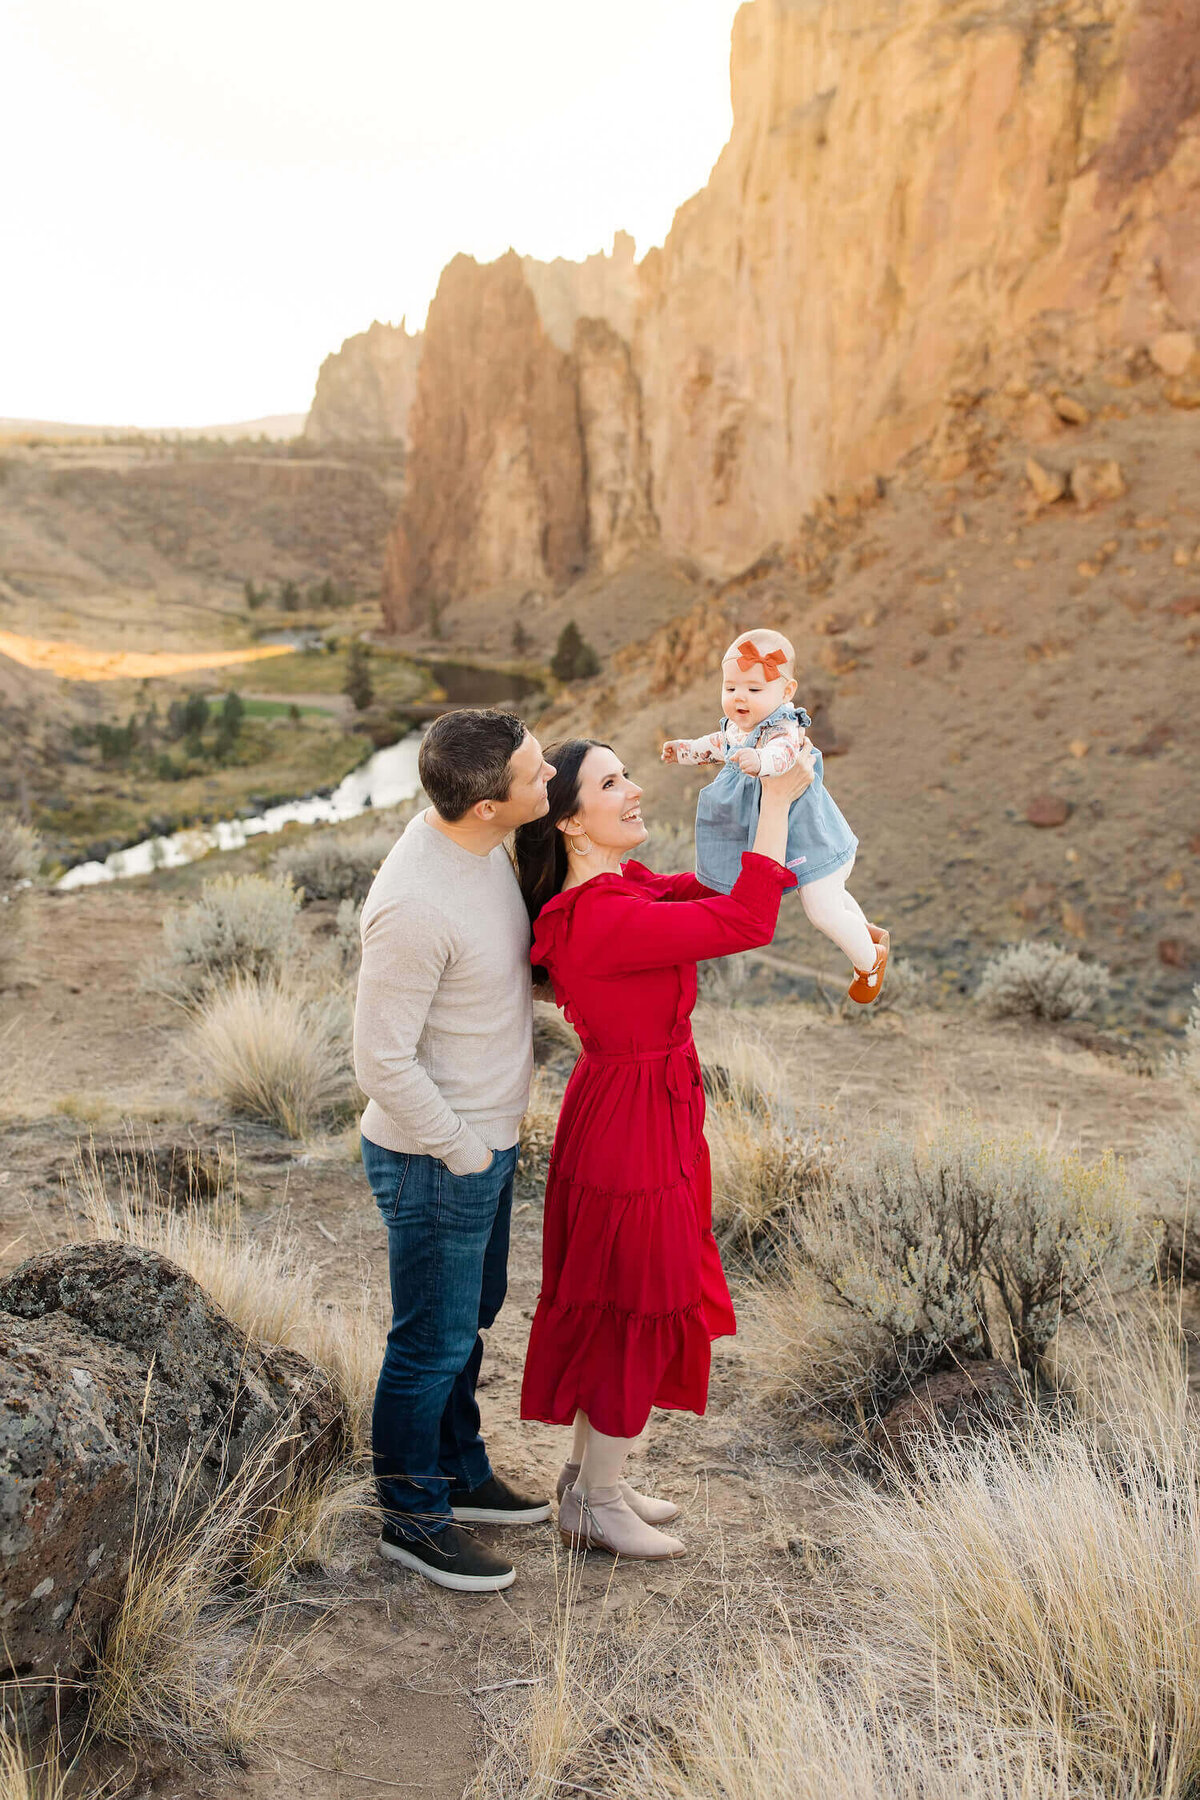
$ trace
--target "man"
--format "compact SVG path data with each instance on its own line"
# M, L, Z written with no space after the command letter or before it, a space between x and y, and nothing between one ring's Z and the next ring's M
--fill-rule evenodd
M361 912L363 953L355 1016L355 1075L369 1102L362 1120L362 1153L367 1176L388 1231L393 1317L374 1403L372 1452L383 1517L381 1552L444 1587L473 1593L506 1588L515 1579L512 1565L455 1522L533 1523L549 1517L549 1503L518 1494L491 1471L474 1394L484 1347L479 1331L491 1325L504 1299L517 1139L532 1074L532 1009L528 919L503 839L517 826L545 814L552 768L519 718L501 711L463 710L444 715L429 728L419 753L419 773L432 806L413 819L380 868Z

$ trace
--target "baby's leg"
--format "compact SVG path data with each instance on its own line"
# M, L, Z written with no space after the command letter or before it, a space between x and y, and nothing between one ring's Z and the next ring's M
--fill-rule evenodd
M857 970L869 971L875 967L876 947L869 933L866 918L858 904L844 887L853 864L847 866L801 887L799 893L807 917L814 926L842 949Z

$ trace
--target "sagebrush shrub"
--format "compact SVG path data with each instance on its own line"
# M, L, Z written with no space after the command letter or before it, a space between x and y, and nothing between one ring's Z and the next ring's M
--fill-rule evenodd
M18 882L35 880L40 866L43 852L41 840L36 831L10 815L0 814L0 892Z
M351 1076L351 1011L345 996L313 996L284 988L276 982L258 982L239 973L226 986L213 990L200 1006L193 1037L193 1051L210 1093L234 1113L272 1123L292 1138L305 1137L320 1123L336 1118L352 1105L356 1093Z
M979 1005L995 1016L1024 1016L1056 1021L1082 1017L1107 995L1111 982L1110 972L1101 964L1084 962L1081 957L1056 945L1028 940L1002 951L986 965L974 998Z
M302 900L290 880L275 880L259 875L224 875L204 884L199 899L164 918L164 959L151 971L151 983L178 998L192 1000L238 976L258 980L274 977L298 954L301 946L297 915Z
M304 842L282 846L272 858L272 870L279 876L292 881L301 892L304 901L350 899L359 904L364 900L376 873L399 836L399 826L377 824L368 830L349 831L334 827L312 832Z
M1063 1319L1082 1308L1098 1286L1114 1294L1145 1280L1154 1264L1158 1234L1143 1221L1122 1165L1109 1154L1093 1165L1041 1148L1028 1138L992 1138L968 1120L945 1127L927 1144L915 1147L885 1133L861 1162L844 1170L826 1197L814 1195L793 1223L789 1280L797 1291L796 1312L811 1319L813 1292L842 1315L821 1351L818 1332L809 1345L810 1372L796 1381L824 1384L842 1401L884 1404L915 1375L949 1362L1014 1355L1026 1372L1036 1371Z

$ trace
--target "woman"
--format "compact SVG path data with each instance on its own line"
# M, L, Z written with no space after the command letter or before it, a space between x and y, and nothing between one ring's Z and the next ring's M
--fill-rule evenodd
M558 771L548 786L549 813L516 832L517 870L534 929L533 962L548 972L558 1003L580 1034L584 1050L567 1087L551 1157L543 1235L543 1284L531 1332L522 1393L521 1417L574 1426L573 1452L559 1479L559 1527L567 1543L652 1560L682 1555L684 1544L657 1528L678 1514L675 1505L638 1494L622 1478L626 1458L654 1406L705 1411L712 1338L735 1332L733 1310L711 1227L710 1163L703 1134L704 1096L689 1020L697 994L696 963L769 943L783 891L796 883L784 866L789 807L814 779L811 748L791 774L764 781L757 834L731 894L715 895L689 875L659 876L624 858L646 839L638 789L611 748L590 740L568 740L545 752Z

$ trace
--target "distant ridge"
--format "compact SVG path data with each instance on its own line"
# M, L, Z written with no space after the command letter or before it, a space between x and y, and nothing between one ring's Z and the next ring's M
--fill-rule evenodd
M267 416L244 421L185 428L171 426L141 427L127 424L115 425L75 424L67 422L10 418L0 418L0 436L32 435L55 439L103 439L112 436L158 436L187 440L203 438L217 438L229 441L264 436L273 440L285 440L302 435L306 417L304 413Z

